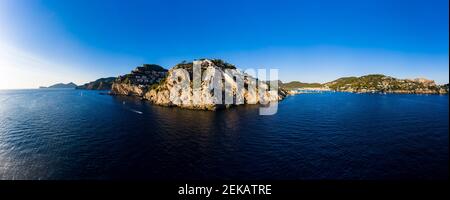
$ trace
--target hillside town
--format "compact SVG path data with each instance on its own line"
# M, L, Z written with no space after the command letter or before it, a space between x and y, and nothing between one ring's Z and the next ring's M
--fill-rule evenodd
M116 80L116 82L127 83L127 84L138 85L139 87L143 87L157 83L167 76L167 70L158 65L152 64L144 64L141 66L139 66L134 69L130 74L122 75L124 76L119 76Z

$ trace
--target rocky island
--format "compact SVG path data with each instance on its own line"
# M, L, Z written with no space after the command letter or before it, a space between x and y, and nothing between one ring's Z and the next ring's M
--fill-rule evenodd
M146 65L137 68L129 74L117 78L112 85L111 94L116 95L127 95L136 96L149 101L157 105L170 106L175 106L188 109L209 110L214 110L222 108L227 108L232 105L243 104L263 104L283 99L287 93L282 88L274 92L269 90L270 84L265 81L261 81L251 76L240 71L233 65L217 59L211 60L205 59L198 60L201 70L202 77L198 89L192 89L194 79L193 74L194 66L193 62L185 62L178 64L168 71L157 65ZM218 94L224 94L225 85L231 85L234 101L230 104L217 104L218 97L222 102L226 102L223 95L217 95L213 89L215 84L219 84L222 89ZM233 79L237 77L243 77L244 87L239 87ZM177 86L184 84L188 84L190 89L181 89ZM248 87L253 85L257 88ZM184 69L187 73L182 73ZM176 95L171 97L171 93ZM183 69L180 73L179 69Z
M400 79L378 74L374 74L358 77L345 77L326 83L306 83L295 81L284 83L280 81L261 81L239 70L233 65L218 59L200 59L193 62L183 62L176 65L169 70L155 64L146 64L137 67L128 74L117 77L103 78L77 87L77 89L102 90L110 90L109 94L114 95L134 96L151 102L157 105L168 106L173 106L190 109L207 110L215 110L241 104L264 104L281 100L289 94L300 94L303 90L320 91L335 91L359 93L388 93L411 94L448 94L449 88L448 84L444 85L438 85L433 81L422 78L412 79ZM194 62L200 65L201 79L197 89L193 89L194 81ZM227 85L231 87L232 102L225 100L225 89ZM243 86L238 88L237 77L242 77ZM218 84L222 90L217 93L213 89ZM188 89L181 89L177 86L183 84L188 85ZM271 85L277 85L277 91L270 91ZM219 104L217 100L221 100Z

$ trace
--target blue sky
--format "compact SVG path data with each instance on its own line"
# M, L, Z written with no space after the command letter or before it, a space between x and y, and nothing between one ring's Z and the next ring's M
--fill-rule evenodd
M157 63L168 69L180 61L201 58L221 58L243 69L254 68L277 68L282 81L325 82L344 76L358 76L371 73L380 73L402 78L424 77L435 80L439 83L448 83L449 65L449 20L448 0L397 0L287 1L242 1L234 0L222 1L192 0L188 1L152 0L141 1L95 0L0 0L0 88L33 88L58 82L73 82L80 84L103 77L114 76L126 73L136 66L145 63Z

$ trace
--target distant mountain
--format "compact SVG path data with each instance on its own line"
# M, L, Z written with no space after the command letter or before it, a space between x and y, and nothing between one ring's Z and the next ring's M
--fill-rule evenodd
M80 86L77 86L76 89L94 90L111 90L112 85L116 78L114 77L110 77L106 78L101 78L97 80L90 82Z
M283 87L285 89L289 90L301 88L319 88L323 86L322 84L318 83L305 83L297 81L291 81L293 82L283 83L282 83L281 87Z
M78 86L72 82L69 83L65 84L64 83L60 83L53 85L52 85L48 87L42 87L44 86L38 87L42 89L45 88L75 88Z
M442 85L444 86L436 85L433 80L428 80L423 78L409 79L399 79L384 75L380 74L372 74L368 75L359 77L344 77L324 84L324 86L336 91L341 91L361 93L374 92L394 93L415 94L444 94L448 93L448 86Z

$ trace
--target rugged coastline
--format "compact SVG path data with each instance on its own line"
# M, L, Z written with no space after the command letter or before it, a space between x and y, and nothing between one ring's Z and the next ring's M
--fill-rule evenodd
M202 110L216 110L231 107L232 105L247 104L265 104L283 99L288 95L294 95L304 93L330 91L360 93L384 93L407 94L448 94L449 89L448 84L444 85L438 85L432 80L422 78L412 79L400 79L378 74L374 74L358 77L344 77L323 84L319 83L304 83L296 81L285 83L277 80L278 91L276 92L269 90L271 84L267 81L261 81L240 71L233 65L218 59L200 59L201 73L203 77L197 90L192 90L193 82L193 62L183 62L176 65L168 70L158 65L152 64L146 64L137 67L128 74L122 75L116 78L111 77L97 80L77 87L76 89L103 90L110 90L109 95L115 95L134 96L150 102L157 105L166 106L173 106L182 108ZM232 87L233 102L228 104L216 102L225 102L224 93L225 84ZM244 87L239 88L235 80L236 77L243 77ZM187 90L179 90L178 85L183 83L190 85ZM223 90L217 95L213 89L218 83ZM180 73L178 69L183 69L187 73ZM256 89L249 88L249 85L255 85ZM171 97L171 93L176 95Z
M259 81L255 78L237 70L235 66L220 60L199 59L203 78L197 91L190 89L180 89L178 86L184 83L192 86L193 82L193 63L180 63L169 70L165 70L161 67L147 68L137 68L130 73L115 80L112 86L111 94L116 95L121 95L136 96L149 101L157 105L168 106L173 106L190 109L203 110L214 110L231 107L232 105L247 104L265 104L283 99L288 94L285 90L281 88L275 93L269 90L270 84L264 81ZM225 85L230 85L234 98L229 104L216 102L226 102L224 92ZM236 83L232 77L243 77L244 87L240 88ZM217 84L222 91L216 94L213 89ZM183 69L188 73L182 73L177 69ZM249 85L255 85L256 89L249 88ZM171 93L176 95L171 97ZM142 74L145 74L143 79Z
M324 84L324 86L331 89L331 90L358 93L384 93L407 94L448 94L448 85L437 85L433 80L429 80L424 78L408 79L400 79L387 76L379 74L374 74L358 77L347 77L341 78L331 82Z
M381 93L404 94L448 94L449 90L449 84L441 85L437 85L434 81L423 78L409 79L400 79L379 74L371 74L359 77L344 77L324 84L316 83L311 84L298 82L296 81L283 84L283 87L288 90L290 94L295 94L302 93L298 90L315 91L335 91L340 92L363 93Z

